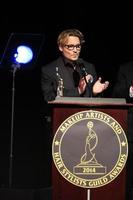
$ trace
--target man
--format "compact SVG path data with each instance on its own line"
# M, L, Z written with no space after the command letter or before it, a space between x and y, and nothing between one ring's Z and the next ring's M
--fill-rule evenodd
M126 98L127 103L133 103L133 61L132 61L125 64L121 65L118 71L118 74L117 79L115 85L113 89L113 97L120 98ZM126 200L132 200L133 198L133 171L132 173L133 167L133 106L132 106L128 108L127 125L127 136L129 149L129 153L127 161L127 174L126 191Z
M78 30L76 29L69 29L62 31L59 35L57 40L58 48L61 54L58 59L48 64L42 68L42 77L41 82L44 99L46 102L54 100L57 96L72 97L91 97L101 93L108 87L109 83L108 81L107 81L103 83L101 81L101 76L97 81L97 77L94 65L83 60L83 59L79 58L82 46L85 42L83 34Z
M83 60L83 59L79 58L82 46L85 42L83 34L79 30L75 29L69 29L62 31L59 35L57 39L57 43L60 54L58 58L52 62L42 67L42 76L41 83L44 100L44 125L46 130L48 130L48 134L50 139L50 143L49 145L50 149L48 151L50 156L52 137L51 114L52 110L48 102L55 100L58 97L91 97L101 93L109 86L109 82L101 83L101 77L97 81L97 76L94 65ZM49 172L47 172L47 175L51 176L51 167L49 167Z

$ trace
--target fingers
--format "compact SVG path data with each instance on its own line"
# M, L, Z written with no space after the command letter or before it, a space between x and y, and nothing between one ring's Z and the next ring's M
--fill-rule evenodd
M79 90L79 94L82 94L85 90L86 86L86 82L85 82L84 78L82 78L79 83L78 90Z
M102 78L100 77L99 76L98 81L101 82Z
M93 78L91 74L88 74L86 77L87 82L93 83L91 82L93 82Z
M102 84L106 84L104 85L107 86L109 85L109 81L106 81ZM102 80L101 76L100 78L99 76L98 81L101 82Z
M109 83L109 81L105 81L105 86L108 87Z

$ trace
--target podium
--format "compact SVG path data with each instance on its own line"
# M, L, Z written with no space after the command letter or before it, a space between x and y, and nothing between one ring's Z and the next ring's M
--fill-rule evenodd
M115 98L88 98L66 97L62 97L48 103L51 105L52 109L52 119L53 133L53 137L56 132L61 123L62 123L70 116L74 114L82 111L91 110L96 110L105 113L110 116L114 118L121 126L126 133L127 125L126 121L127 117L127 109L128 105L126 103L125 99ZM72 199L81 200L95 200L99 199L106 200L106 199L110 200L114 199L121 200L125 200L125 182L126 178L125 167L124 168L120 174L111 182L101 187L95 188L84 188L74 185L65 179L58 171L53 162L52 165L52 200L74 200Z

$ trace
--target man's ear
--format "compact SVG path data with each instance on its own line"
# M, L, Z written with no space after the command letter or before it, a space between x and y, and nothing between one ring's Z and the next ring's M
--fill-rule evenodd
M61 46L59 46L59 49L62 53L63 50Z

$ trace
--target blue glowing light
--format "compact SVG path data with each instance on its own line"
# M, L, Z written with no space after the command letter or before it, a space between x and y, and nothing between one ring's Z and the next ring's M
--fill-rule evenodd
M17 63L24 64L25 64L31 61L33 57L33 53L30 47L22 45L20 46L18 46L17 49L17 53L14 54L14 57Z

